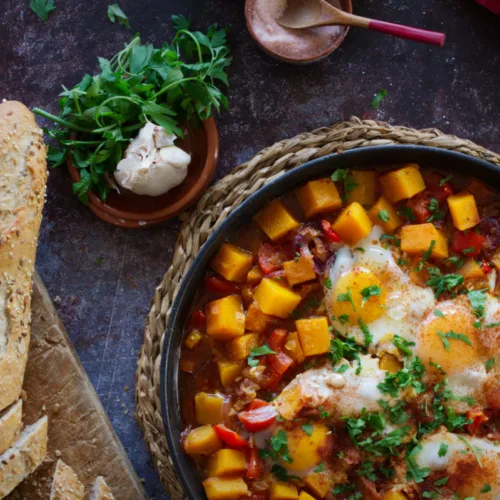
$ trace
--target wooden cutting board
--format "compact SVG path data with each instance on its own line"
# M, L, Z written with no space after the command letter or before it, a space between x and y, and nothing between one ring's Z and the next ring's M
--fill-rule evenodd
M88 498L93 482L98 475L103 476L111 488L117 500L134 500L147 498L140 481L135 472L75 351L42 281L36 272L33 287L31 343L23 388L26 394L24 405L24 424L31 424L44 414L49 416L49 445L47 458L43 465L11 494L7 499L49 500L51 481L57 459L61 458L74 469L86 489L86 498Z

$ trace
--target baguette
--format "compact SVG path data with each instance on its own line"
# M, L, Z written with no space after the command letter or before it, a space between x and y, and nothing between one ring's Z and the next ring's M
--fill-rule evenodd
M0 411L20 398L27 359L30 335L31 291L37 240L45 194L45 187L47 175L46 162L46 154L41 131L36 125L33 114L21 103L14 101L4 101L0 106Z
M112 493L111 490L105 481L103 477L100 476L96 478L94 483L91 495L90 500L116 500Z
M40 465L45 457L47 449L47 434L48 422L47 417L42 417L39 421L32 425L25 428L20 437L13 447L0 456L0 500L6 496L20 483Z
M50 500L83 500L84 496L84 487L71 467L65 464L62 460L58 460L53 480L50 498Z
M22 401L20 398L16 403L4 411L0 417L0 454L4 453L16 440L19 436L22 428Z

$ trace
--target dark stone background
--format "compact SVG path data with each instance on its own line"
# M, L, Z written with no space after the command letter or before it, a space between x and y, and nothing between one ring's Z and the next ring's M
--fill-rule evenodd
M97 70L96 56L110 57L138 30L146 40L159 44L172 36L170 16L179 12L192 17L194 27L203 30L211 23L229 24L234 57L229 95L231 109L217 119L222 140L218 178L274 141L367 112L372 98L383 87L389 92L378 111L370 114L378 119L419 128L436 127L500 152L500 19L470 0L354 0L356 13L445 32L449 36L443 50L360 30L352 30L339 50L321 63L306 67L296 67L278 63L260 52L245 29L243 0L120 0L132 24L131 32L109 22L105 13L111 0L56 0L57 10L45 25L28 9L28 0L0 0L0 98L14 99L55 112L60 84L75 85L84 73ZM61 298L59 311L87 371L140 477L145 478L147 491L155 498L166 498L134 417L134 379L137 355L142 342L143 325L154 290L169 265L179 225L176 220L151 229L127 231L103 223L73 197L66 170L51 171L39 247L37 266L52 296Z

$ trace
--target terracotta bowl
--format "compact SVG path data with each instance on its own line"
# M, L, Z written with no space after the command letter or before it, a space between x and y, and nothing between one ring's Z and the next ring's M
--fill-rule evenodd
M105 202L100 199L96 194L89 192L89 207L98 217L107 222L125 228L135 228L144 227L159 223L175 216L198 200L210 183L214 175L217 164L219 147L219 137L214 118L212 117L202 123L201 127L196 129L188 125L184 127L184 139L176 140L176 145L188 152L192 157L187 176L184 182L163 195L154 197L135 194L127 190L117 193L114 189L110 191ZM73 182L77 182L81 179L78 169L74 167L69 157L67 163Z
M262 40L255 28L257 22L254 16L254 12L256 0L245 0L245 14L247 27L252 37L263 51L269 55L282 61L294 64L307 64L318 61L327 56L339 47L349 30L349 26L339 26L339 33L331 39L329 44L325 47L315 49L308 53L303 53L292 56L285 55L278 50L274 50ZM352 0L326 0L330 3L341 8L344 12L352 13ZM320 30L325 28L311 28L314 30Z

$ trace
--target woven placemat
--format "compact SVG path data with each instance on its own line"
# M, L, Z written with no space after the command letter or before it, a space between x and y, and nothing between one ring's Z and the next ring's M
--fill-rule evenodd
M353 118L347 122L343 122L281 141L261 151L249 161L239 166L209 189L191 212L182 215L182 224L174 252L172 264L157 288L145 326L144 344L139 358L136 376L136 414L164 486L173 500L179 500L185 497L170 459L162 423L160 397L160 365L163 336L170 308L181 281L203 244L218 225L244 200L273 178L307 161L333 153L357 148L395 144L410 144L430 146L453 150L500 165L500 155L481 147L470 141L447 135L436 129L419 130L368 120Z

